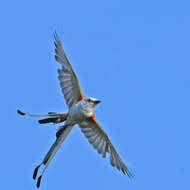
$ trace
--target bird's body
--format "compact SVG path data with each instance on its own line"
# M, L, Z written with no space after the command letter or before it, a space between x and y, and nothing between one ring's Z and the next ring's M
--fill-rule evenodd
M84 100L82 100L78 102L72 106L69 110L66 122L66 124L70 125L74 125L81 122L82 121L86 118L87 118L87 116L83 109L82 105L82 101Z
M72 106L70 108L67 114L65 115L67 115L65 123L57 132L58 136L63 129L67 126L73 126L77 124L79 124L88 119L92 117L93 117L93 108L96 107L94 106L100 102L101 101L94 99L96 98L87 98L82 100L81 100ZM90 99L90 103L89 101Z
M40 185L41 179L47 167L57 151L67 136L74 126L74 125L78 124L84 134L88 139L89 142L97 149L98 153L105 157L108 152L110 155L110 161L111 165L131 177L133 176L130 172L126 166L122 161L108 137L104 130L100 126L97 121L93 113L95 107L100 101L95 98L85 98L81 91L79 83L77 78L66 56L61 43L56 33L55 34L55 59L62 65L61 69L58 69L60 84L67 104L70 110L66 113L49 112L49 113L44 115L40 114L29 114L22 112L18 109L18 113L22 115L27 115L40 117L44 117L43 119L39 120L39 124L52 123L56 124L64 122L64 123L59 129L56 134L56 139L55 141L41 163L36 167L34 171L33 177L35 180L39 169L41 165L45 165L41 175L38 178L37 183L37 187L41 186Z
M73 121L73 125L77 124L85 120L86 119L91 117L93 113L93 107L91 106L89 106L88 102L85 100L80 100L80 101L73 105L69 110L67 119L66 123L72 123Z

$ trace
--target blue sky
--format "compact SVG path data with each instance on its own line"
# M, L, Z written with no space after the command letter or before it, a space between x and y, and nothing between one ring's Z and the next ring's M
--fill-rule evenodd
M53 33L55 28L59 34L68 57L79 79L82 90L86 96L93 96L103 101L95 110L96 117L107 133L123 160L134 174L135 178L131 180L110 166L108 159L101 158L88 142L77 126L73 130L51 163L42 180L41 189L111 189L128 189L132 190L147 189L162 189L185 190L190 188L189 180L190 160L189 142L190 126L189 116L190 98L190 24L189 1L162 1L139 0L131 1L122 0L114 1L89 1L85 0L75 1L56 0L36 1L12 1L8 0L1 3L0 13L1 23L0 37L1 45L1 94L1 136L0 140L1 148L0 167L1 189L35 189L35 183L32 178L33 170L42 160L55 138L55 134L58 127L54 125L40 126L35 118L17 116L16 110L19 108L26 112L43 113L51 111L66 111L67 109L57 78L57 70L59 66L54 59Z

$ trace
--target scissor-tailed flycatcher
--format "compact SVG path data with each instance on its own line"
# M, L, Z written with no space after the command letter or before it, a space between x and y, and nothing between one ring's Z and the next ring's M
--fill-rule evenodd
M57 151L75 124L79 124L79 126L84 134L88 139L88 140L97 150L103 157L106 157L106 153L109 153L110 157L110 161L111 165L131 177L133 176L128 169L119 156L111 142L105 132L98 123L93 113L93 110L100 101L94 98L85 98L80 88L78 80L67 58L58 35L55 33L54 37L55 37L55 60L61 64L61 69L58 69L60 84L67 104L70 110L66 113L49 112L47 115L25 113L18 110L18 113L22 115L28 115L38 117L47 117L38 121L40 124L49 123L60 123L65 121L64 125L60 127L56 134L56 140L46 155L43 160L35 169L33 175L33 179L36 179L39 167L44 164L44 168L41 174L38 178L37 182L37 186L39 189L40 185L41 179L47 167Z

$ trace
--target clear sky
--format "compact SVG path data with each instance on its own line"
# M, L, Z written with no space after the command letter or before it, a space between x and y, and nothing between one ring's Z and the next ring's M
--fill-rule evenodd
M36 188L32 176L35 166L40 163L54 140L58 126L50 125L40 126L35 118L18 116L16 112L18 108L26 112L45 113L52 111L65 112L67 108L57 77L57 69L59 65L54 59L53 33L55 28L59 34L68 57L78 77L82 90L86 96L93 96L103 101L95 110L96 117L101 125L105 130L125 163L136 176L131 180L115 169L110 166L108 159L103 159L89 143L76 125L49 166L42 180L41 190L64 189L75 189L92 190L97 189L160 190L185 190L190 189L189 175L190 167L190 116L190 22L189 1L162 0L158 1L144 0L126 1L128 0L90 1L85 0L75 1L58 0L30 1L19 0L15 1L8 0L1 3L0 13L1 25L0 35L1 49L0 61L1 65L0 75L1 89L0 97L1 101L1 124L0 143L1 147L0 168L1 189L11 189L28 190Z

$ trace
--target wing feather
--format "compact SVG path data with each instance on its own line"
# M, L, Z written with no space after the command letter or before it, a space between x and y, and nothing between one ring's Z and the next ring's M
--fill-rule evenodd
M60 40L57 34L55 32L54 38L55 36L55 43L54 41L55 47L55 60L61 64L61 69L58 69L58 78L60 82L60 86L61 86L64 97L69 108L74 104L83 99L83 97L78 80L75 73L74 72L71 65L68 60L65 53Z
M121 159L108 137L107 135L97 122L96 119L91 118L89 119L84 121L79 125L81 129L84 134L88 139L88 140L100 154L104 157L106 157L106 153L109 153L110 157L110 162L112 166L117 168L119 170L121 169L123 173L128 175L129 177L133 177L133 176Z

